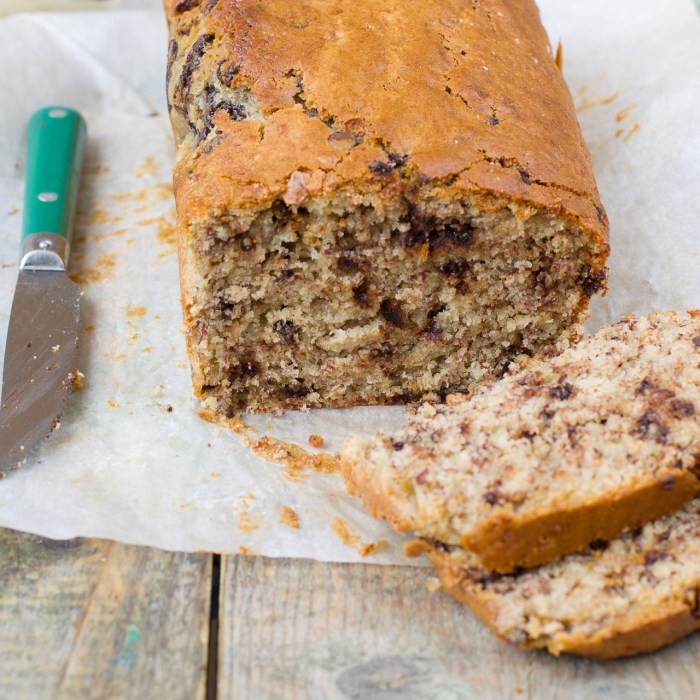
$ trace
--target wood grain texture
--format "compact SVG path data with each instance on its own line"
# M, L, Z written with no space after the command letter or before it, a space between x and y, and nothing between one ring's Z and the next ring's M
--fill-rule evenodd
M273 560L261 558L223 557L222 562L219 651L219 698L242 700L444 700L534 699L679 700L695 698L700 687L700 635L696 635L654 654L616 662L596 662L568 657L554 658L544 653L514 651L497 642L483 625L447 595L425 590L431 572L416 568L331 564L300 560Z
M198 700L205 694L212 556L179 554L97 540L54 541L0 529L0 697L15 700L53 698L153 698Z

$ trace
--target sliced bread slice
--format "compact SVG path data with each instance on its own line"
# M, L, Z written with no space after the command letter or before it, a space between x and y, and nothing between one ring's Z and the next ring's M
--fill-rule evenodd
M528 359L514 367L502 380L481 388L471 397L454 397L445 405L422 404L405 427L392 437L349 438L340 456L349 491L361 498L374 516L387 518L400 531L409 531L472 551L482 567L500 572L535 566L582 549L595 540L606 540L680 508L700 490L700 313L664 312L641 318L629 317L552 358Z
M426 550L446 590L464 603L503 640L519 648L544 648L558 656L561 652L600 658L616 658L655 650L700 628L700 499L694 499L681 510L606 543L596 543L584 551L543 566L506 575L489 572L479 565L474 555L460 548L451 548L436 542L421 542L413 551Z

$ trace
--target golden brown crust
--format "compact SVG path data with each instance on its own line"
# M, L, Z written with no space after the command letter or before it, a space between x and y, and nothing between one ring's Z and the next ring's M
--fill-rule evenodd
M490 570L507 573L518 567L534 567L583 549L594 540L609 540L625 530L634 529L650 521L676 511L697 494L700 489L700 483L694 474L669 470L656 476L656 481L641 480L621 493L611 493L595 502L564 510L543 513L525 520L516 520L509 514L499 519L488 521L471 536L462 538L461 546L477 555L481 565Z
M614 659L654 651L687 635L700 628L700 620L695 611L697 601L672 599L659 606L643 610L600 627L594 636L573 632L549 638L545 637L534 642L530 640L514 645L523 648L544 648L556 655L564 653L602 659ZM499 620L501 605L497 597L470 581L461 569L455 565L448 553L424 542L424 548L441 581L441 588L469 607L503 642L513 645L513 640L506 638Z
M260 208L285 195L293 177L302 181L308 197L340 191L414 194L418 190L449 199L466 195L497 194L569 217L600 242L607 241L607 222L594 181L590 159L576 120L573 104L532 0L512 3L501 0L425 2L310 0L300 5L283 0L165 1L171 35L170 99L175 130L182 144L174 182L181 225L233 209ZM246 90L261 110L259 117L234 122L223 108L208 115L219 133L215 144L189 132L187 121L190 95L221 67L233 86ZM395 168L390 154L398 155L405 164ZM374 162L384 163L387 168L369 168ZM329 138L339 131L348 139Z
M395 491L400 486L392 481L381 479L381 475L362 468L361 462L355 457L349 459L347 447L338 455L339 470L345 482L348 493L360 499L368 512L373 517L387 520L398 532L407 532L415 529L415 523L412 516L412 510L406 500L401 498Z

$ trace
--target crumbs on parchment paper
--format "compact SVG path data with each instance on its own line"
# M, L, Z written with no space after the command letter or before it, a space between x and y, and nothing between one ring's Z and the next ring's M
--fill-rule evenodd
M160 183L145 187L140 190L111 195L111 198L116 201L123 202L133 201L138 202L145 202L164 201L173 198L173 185L169 183Z
M102 282L112 277L117 263L117 257L115 253L109 253L100 257L93 266L83 270L79 270L70 274L70 278L78 284L83 285L94 283Z
M616 138L624 137L622 138L626 143L636 132L640 131L641 127L639 123L635 123L629 130L625 130L624 128L618 129L615 134Z
M251 532L259 528L261 524L261 520L259 515L251 514L250 511L251 506L250 501L255 499L254 494L250 493L240 497L241 507L239 514L239 523L238 527L239 531L246 533Z
M577 112L595 106L612 104L620 95L621 92L617 91L610 95L602 97L588 98L584 99L578 104L576 106Z
M132 305L130 304L124 307L123 307L126 312L127 317L132 318L142 318L146 316L149 310L144 306L136 305Z
M258 554L254 551L249 548L242 545L237 549L237 554L244 556L258 556Z
M240 435L245 435L249 433L257 433L254 428L241 419L239 415L235 415L229 419L222 418L213 411L204 409L198 412L199 417L211 423L227 428ZM178 361L177 366L182 368L186 368L186 363Z
M141 164L134 170L134 177L138 178L142 178L146 176L155 177L158 173L161 166L155 160L152 156L147 156Z
M353 529L351 525L341 518L337 516L333 518L331 527L335 534L348 546L356 550L361 557L366 557L377 553L389 545L387 540L381 540L375 543L369 543L362 541L358 533Z
M300 483L305 481L311 478L311 474L307 472L302 471L293 468L287 467L282 474L283 478L293 483Z
M324 438L320 435L316 434L309 435L308 441L310 445L315 448L319 448L323 446L325 442Z
M328 453L311 454L299 446L284 442L268 435L251 442L251 448L257 457L282 464L292 469L301 470L305 469L325 474L339 473L340 466L336 456Z
M300 524L299 517L297 512L291 508L287 506L282 506L280 511L279 520L280 523L294 529L300 529Z

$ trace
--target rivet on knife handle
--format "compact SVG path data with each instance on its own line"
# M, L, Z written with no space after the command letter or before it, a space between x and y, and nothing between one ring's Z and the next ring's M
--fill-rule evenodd
M28 134L28 152L22 245L20 269L35 270L65 270L68 262L78 189L86 136L86 124L79 113L66 107L54 107L43 108L35 113L30 120Z

